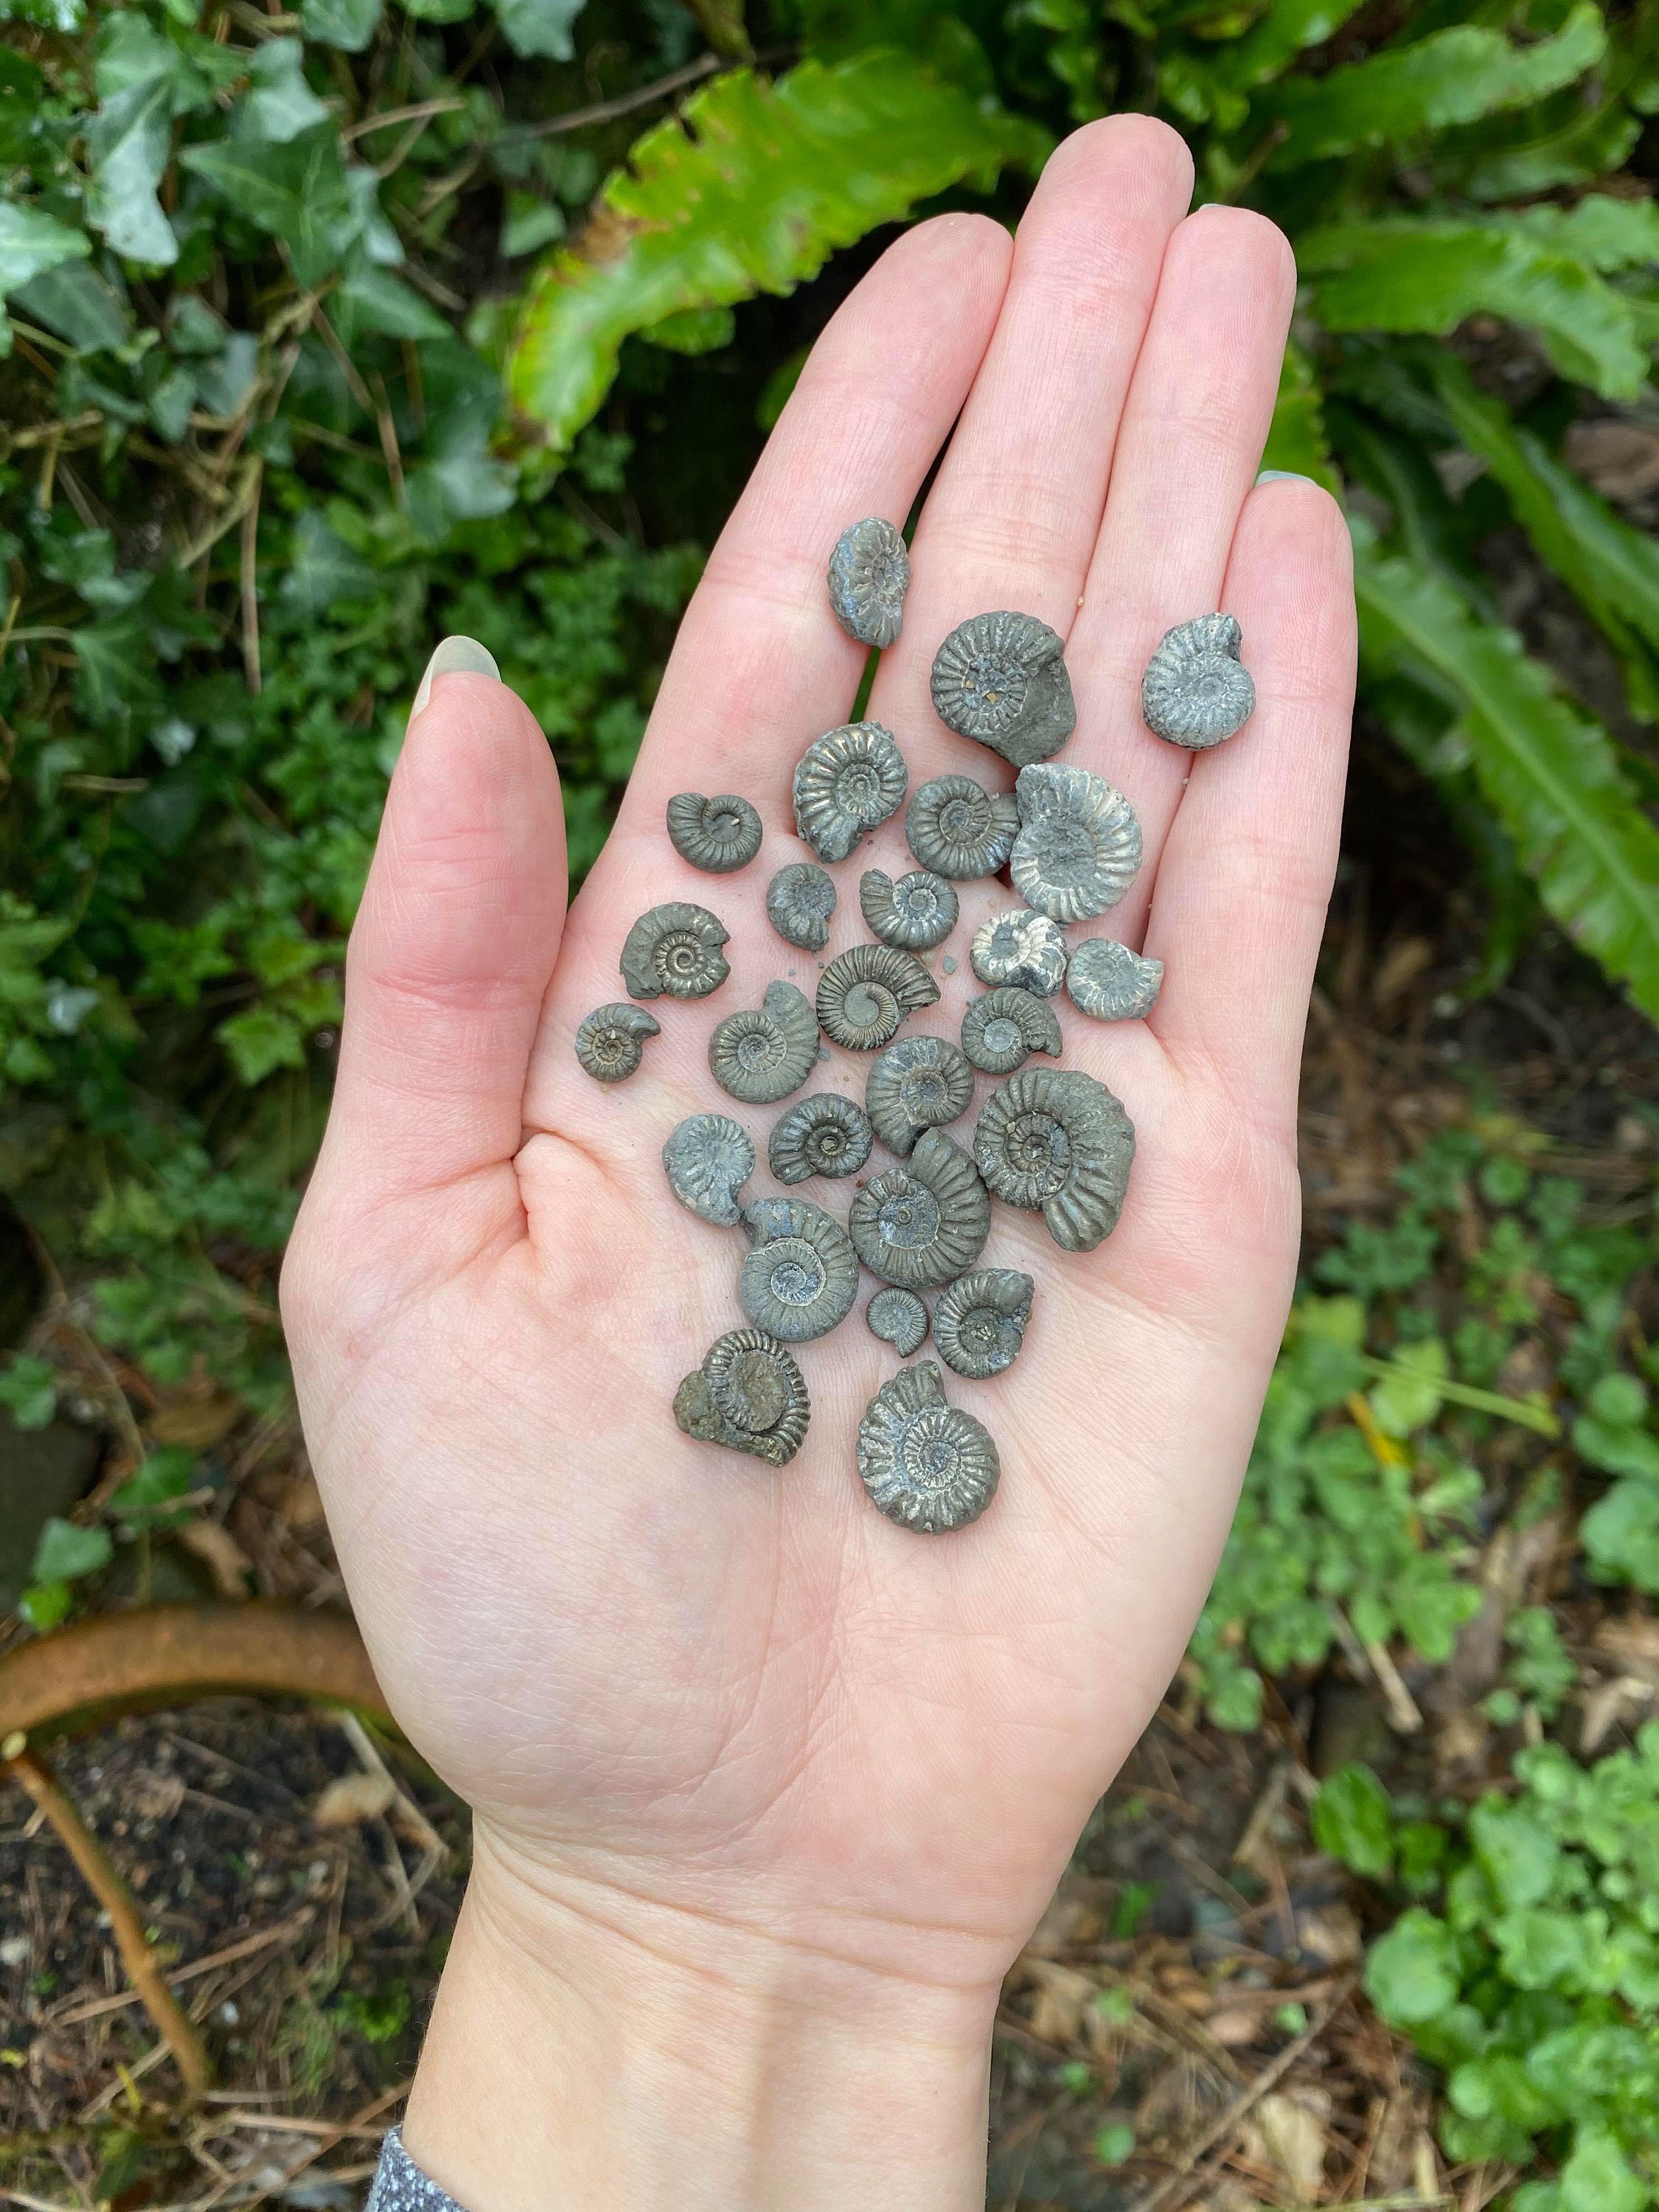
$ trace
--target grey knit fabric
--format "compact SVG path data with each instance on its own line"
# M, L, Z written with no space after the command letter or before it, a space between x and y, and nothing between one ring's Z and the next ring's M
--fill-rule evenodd
M416 2165L402 2146L399 2130L394 2128L384 2137L380 2161L365 2206L365 2212L461 2212L453 2198Z

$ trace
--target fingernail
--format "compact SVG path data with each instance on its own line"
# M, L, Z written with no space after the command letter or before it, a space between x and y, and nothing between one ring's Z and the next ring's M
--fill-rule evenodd
M1283 481L1316 483L1316 480L1301 472L1265 468L1259 471L1255 483L1258 487L1267 483Z
M430 658L416 692L410 715L410 722L429 704L434 680L439 675L449 672L477 672L500 680L499 666L491 653L478 641L466 635L455 635L444 637Z

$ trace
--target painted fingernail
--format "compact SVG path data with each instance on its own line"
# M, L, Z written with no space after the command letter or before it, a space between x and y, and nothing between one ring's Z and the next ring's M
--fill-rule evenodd
M410 722L420 714L429 702L434 678L450 672L476 672L500 680L500 669L492 654L478 641L468 636L455 634L444 638L431 656L416 692L410 716Z
M1304 473L1268 468L1265 468L1259 471L1255 483L1257 486L1281 481L1310 483L1316 483L1316 480Z

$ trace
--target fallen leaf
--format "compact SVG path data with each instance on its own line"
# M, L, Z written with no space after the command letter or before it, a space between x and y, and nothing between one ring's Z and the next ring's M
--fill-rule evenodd
M1312 2204L1323 2191L1327 2133L1322 2118L1301 2100L1276 2091L1261 2098L1254 2113L1267 2155L1288 2181L1297 2202Z
M1573 422L1567 433L1563 451L1568 465L1605 497L1616 501L1634 500L1659 487L1659 431L1639 423L1611 416Z
M1334 1968L1357 1963L1364 1948L1362 1933L1357 1915L1348 1905L1340 1902L1297 1909L1296 1917L1299 1949Z
M1638 1678L1624 1676L1607 1680L1584 1692L1579 1744L1580 1756L1588 1758L1595 1753L1616 1725L1652 1704L1655 1693L1653 1684Z
M326 1517L315 1474L307 1472L295 1481L282 1508L282 1519L286 1528L294 1532L301 1532L322 1524Z
M1099 1987L1090 1977L1074 1969L1038 1960L1028 1962L1037 1991L1030 2018L1031 2032L1042 2040L1055 2045L1069 2045L1078 2034L1089 2008L1100 1995Z
M252 1563L227 1528L216 1522L201 1517L184 1523L173 1532L176 1541L208 1566L220 1595L237 1600L246 1595L246 1578L252 1571Z
M1266 2015L1261 2008L1248 2008L1219 2011L1211 2014L1206 2022L1208 2033L1217 2042L1231 2048L1246 2046L1255 2042L1262 2032Z
M1659 1620L1638 1616L1617 1620L1604 1620L1596 1628L1593 1640L1596 1647L1626 1661L1659 1666Z
M322 1828L349 1827L384 1814L394 1802L395 1786L388 1776L359 1772L342 1777L329 1784L321 1792L313 1809L313 1824Z
M162 1405L146 1423L150 1437L157 1445L185 1447L197 1451L210 1449L222 1441L243 1416L241 1401L227 1393L191 1395Z
M1413 984L1433 963L1436 950L1430 939L1420 936L1408 936L1395 943L1384 956L1371 983L1371 998L1377 1011L1386 1011L1395 1000L1404 996Z

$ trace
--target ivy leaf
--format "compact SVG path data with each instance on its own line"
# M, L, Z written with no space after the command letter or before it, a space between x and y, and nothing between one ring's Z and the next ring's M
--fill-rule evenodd
M17 1430L32 1431L46 1428L55 1416L57 1400L56 1375L49 1363L32 1355L19 1353L0 1374L0 1407L5 1408Z
M1455 1941L1447 1924L1419 1906L1409 1908L1367 1954L1364 1976L1365 1988L1382 2015L1392 2025L1409 2027L1427 2023L1455 2002L1460 1990Z
M33 1580L39 1583L74 1580L100 1571L112 1558L112 1545L108 1531L100 1527L82 1528L54 1515L45 1522L37 1544L31 1571Z
M414 340L449 339L453 333L443 318L405 283L385 269L362 258L341 284L337 296L342 304L338 328L342 342L349 346L358 331L365 331Z
M574 51L570 30L586 0L496 0L495 13L503 33L514 52L522 58L544 57L560 61L572 60Z
M362 226L348 184L338 130L331 118L278 144L248 137L210 142L186 148L179 155L180 166L203 177L229 206L288 246L298 283L311 286L331 273Z
M124 300L106 279L86 260L73 258L45 270L15 292L11 305L83 353L125 345L131 333L131 319Z
M306 38L349 53L362 52L370 44L382 16L384 0L306 0L301 15Z
M94 184L88 197L88 219L113 250L129 258L157 266L169 266L178 258L179 245L155 191L170 160L173 88L170 77L158 75L121 91L102 106L88 128L87 138Z
M338 538L316 508L306 508L295 521L290 563L281 588L283 599L309 613L319 614L337 604L363 599L374 588L375 571Z
M7 295L45 272L70 260L88 257L92 248L85 234L33 209L0 201L0 295Z
M240 1083L252 1088L282 1066L302 1070L305 1065L305 1037L298 1021L278 1008L264 1005L252 1007L222 1023L215 1033L227 1051Z
M1381 1881L1391 1875L1394 1862L1393 1811L1388 1794L1370 1767L1357 1763L1343 1768L1323 1783L1310 1814L1313 1838L1320 1850L1360 1875Z
M234 135L283 144L329 118L329 111L310 88L303 74L303 46L297 39L277 38L266 40L255 52L250 65L251 88L235 112Z

